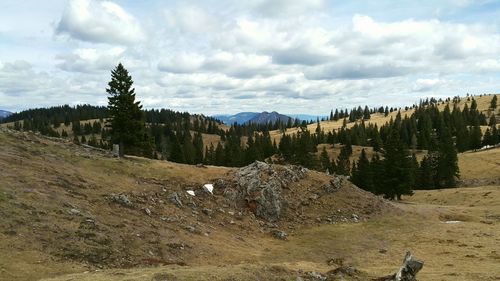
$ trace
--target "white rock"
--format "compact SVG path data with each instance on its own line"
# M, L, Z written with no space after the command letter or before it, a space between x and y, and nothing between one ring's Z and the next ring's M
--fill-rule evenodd
M204 190L212 194L213 194L213 188L214 190L213 184L205 184L203 187Z

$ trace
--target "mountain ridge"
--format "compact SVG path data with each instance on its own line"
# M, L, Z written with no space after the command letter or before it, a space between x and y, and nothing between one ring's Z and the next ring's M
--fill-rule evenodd
M0 110L0 120L9 116L13 113L5 110Z
M290 119L294 120L295 118L285 114L281 114L275 111L270 112L266 111L261 112L242 112L232 115L216 115L210 116L217 119L224 123L224 124L229 125L236 123L241 125L246 124L252 123L259 124L276 123L278 121L286 122Z

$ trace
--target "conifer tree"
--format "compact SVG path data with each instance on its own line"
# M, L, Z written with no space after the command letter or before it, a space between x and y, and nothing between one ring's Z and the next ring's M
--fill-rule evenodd
M111 139L113 143L119 144L119 156L123 158L125 151L137 154L151 157L151 143L145 131L145 123L140 102L135 101L135 89L132 88L133 80L127 71L120 62L111 73L111 80L108 84L106 91L109 95L108 100L108 110L110 115Z
M359 187L365 190L373 192L372 175L370 167L370 163L368 159L366 154L365 149L362 149L360 156L357 162L356 169L352 171L352 182Z
M350 162L349 158L352 153L352 148L351 148L346 145L344 145L341 149L340 153L337 158L336 164L336 168L335 172L340 175L346 175L346 176L350 175L350 168L351 170Z
M220 142L219 142L215 150L215 165L219 166L223 166L225 162L225 157L224 148L221 144Z
M470 135L470 148L473 149L477 149L481 148L482 142L482 134L481 129L479 125L476 125L472 127Z
M497 105L497 96L495 95L493 95L493 97L490 103L490 108L492 109L496 109Z
M323 147L322 151L320 155L320 162L322 171L328 171L329 173L334 171L329 170L331 169L331 163L330 158L326 150L326 147Z
M370 169L373 176L372 185L372 192L376 194L383 194L384 188L385 187L384 176L385 171L384 167L383 162L380 158L379 154L375 153L372 158L370 164Z
M400 199L402 195L413 195L412 188L414 181L412 177L411 164L407 150L401 140L397 127L395 125L391 130L391 131L386 143L384 145L384 171L385 185L383 191L384 197L391 199Z
M371 115L370 116L370 111L368 107L369 106L365 106L363 113L363 119L367 120L370 119Z
M194 156L194 164L203 163L203 137L201 133L200 132L196 132L194 135L193 141L194 151L195 151Z
M437 174L437 182L440 187L456 187L456 179L459 175L459 171L458 162L457 152L454 145L450 131L447 127L444 127L440 136L439 143L438 169Z
M173 134L171 136L171 140L172 148L170 154L170 158L169 156L168 160L179 163L186 163L185 158L182 146L181 145L178 137L180 137Z

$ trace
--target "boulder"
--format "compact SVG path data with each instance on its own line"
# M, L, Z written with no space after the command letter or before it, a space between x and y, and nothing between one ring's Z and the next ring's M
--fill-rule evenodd
M258 161L255 162L238 170L234 176L234 184L224 190L224 195L228 201L234 204L246 205L256 216L270 222L278 221L286 209L287 203L281 194L282 189L287 188L290 183L298 181L306 176L308 170L299 166L277 166Z

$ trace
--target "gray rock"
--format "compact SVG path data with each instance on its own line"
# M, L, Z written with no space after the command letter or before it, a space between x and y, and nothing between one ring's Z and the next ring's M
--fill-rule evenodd
M162 221L169 222L177 222L178 220L177 218L173 217L162 217L160 218Z
M314 279L312 280L326 280L327 278L320 273L313 271L311 272L309 272L308 275L310 277Z
M80 211L79 210L75 208L70 208L72 209L68 210L68 213L71 215L80 215Z
M202 211L205 215L210 216L212 216L213 212L212 210L207 208L203 208Z
M108 198L109 198L109 200L122 206L129 208L133 208L133 204L126 194L116 194L112 193Z
M171 202L177 206L177 207L181 208L183 205L181 200L179 196L176 192L174 192L170 194L169 197L170 202Z
M347 177L343 176L334 175L330 181L330 183L331 184L324 186L324 191L327 193L332 193L340 189L344 185L346 181L348 181Z
M287 188L290 183L295 182L305 177L308 170L298 166L275 166L262 162L257 161L245 167L239 169L234 176L234 183L232 187L226 187L224 194L225 198L232 204L246 205L255 215L267 221L272 222L278 221L286 209L287 203L281 194L282 189Z
M282 240L287 240L287 238L288 234L286 232L279 230L273 230L272 232L271 230L271 235L275 238Z
M202 232L200 230L193 226L188 225L184 227L186 230L192 233L197 234L201 234Z

